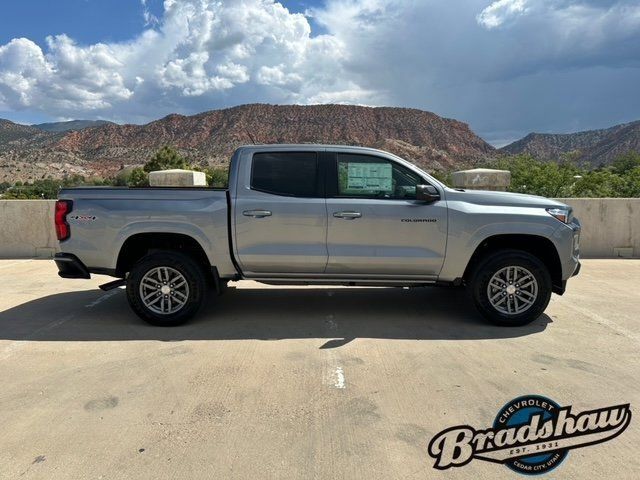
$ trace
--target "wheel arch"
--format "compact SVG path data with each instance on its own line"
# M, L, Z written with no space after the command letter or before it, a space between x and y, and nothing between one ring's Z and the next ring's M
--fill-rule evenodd
M214 280L217 286L217 273L215 267L212 266L204 249L198 240L189 235L181 233L153 232L143 232L134 234L126 238L118 253L115 272L118 277L124 278L135 263L146 255L155 251L176 251L188 255L201 265L209 280Z
M467 281L481 261L487 255L500 250L513 249L524 251L536 257L545 264L548 269L552 280L553 292L562 295L564 292L564 283L562 280L562 266L557 249L553 242L547 238L542 236L530 234L501 234L491 236L483 240L477 247L471 257L465 269L463 276L463 280Z

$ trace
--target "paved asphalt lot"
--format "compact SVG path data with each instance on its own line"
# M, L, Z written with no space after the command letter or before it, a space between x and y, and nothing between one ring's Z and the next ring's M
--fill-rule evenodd
M537 393L582 410L630 402L634 413L640 402L640 260L587 260L564 297L554 297L547 313L526 328L502 328L486 325L466 302L465 292L445 289L302 288L268 287L244 281L210 304L195 321L184 327L165 329L147 326L130 312L122 289L106 293L97 289L103 276L88 281L60 280L52 261L2 260L0 270L0 479L125 479L138 478L231 479L326 479L523 478L503 466L476 460L463 467L441 472L434 470L426 446L435 433L450 426L468 424L480 429L489 427L501 405L520 395ZM640 467L640 421L636 415L627 431L610 442L571 451L563 464L546 478L638 478Z

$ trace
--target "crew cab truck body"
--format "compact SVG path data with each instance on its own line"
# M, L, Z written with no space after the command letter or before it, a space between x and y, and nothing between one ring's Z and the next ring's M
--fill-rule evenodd
M142 318L156 325L178 325L197 313L209 291L222 292L228 281L250 279L271 284L319 284L391 286L466 285L477 308L488 319L501 325L522 325L538 317L545 310L552 292L563 295L567 280L579 272L579 245L580 225L568 206L547 198L509 193L450 189L412 164L392 154L368 148L314 145L266 145L240 147L231 158L228 189L202 188L119 188L89 187L62 189L56 207L56 226L61 252L55 256L61 278L90 278L90 273L110 275L122 280L109 283L106 288L126 283L128 299L133 310Z

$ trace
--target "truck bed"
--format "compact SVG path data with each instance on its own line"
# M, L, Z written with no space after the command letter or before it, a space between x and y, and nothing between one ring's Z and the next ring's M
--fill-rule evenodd
M132 234L158 234L169 232L187 235L198 241L207 255L212 265L217 267L221 275L233 275L237 272L230 260L228 230L227 189L204 187L77 187L62 189L59 194L59 198L73 201L73 208L67 219L72 232L69 239L61 243L61 248L72 250L90 271L105 270L115 270L118 260L117 255L125 241Z

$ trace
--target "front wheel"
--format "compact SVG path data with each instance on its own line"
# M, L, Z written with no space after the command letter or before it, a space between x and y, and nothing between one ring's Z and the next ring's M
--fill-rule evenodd
M520 326L528 324L540 316L548 305L552 291L552 283L548 269L538 258L526 252L518 250L502 250L489 255L481 261L474 271L469 286L472 297L476 307L483 316L493 323L503 326Z
M159 326L174 326L182 324L195 315L204 303L207 289L205 274L200 266L190 257L178 252L163 251L150 254L144 257L134 265L127 279L127 298L132 309L141 318L151 324Z

